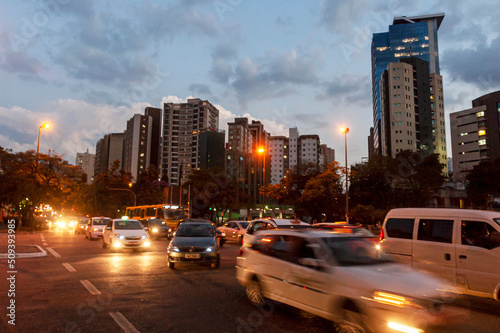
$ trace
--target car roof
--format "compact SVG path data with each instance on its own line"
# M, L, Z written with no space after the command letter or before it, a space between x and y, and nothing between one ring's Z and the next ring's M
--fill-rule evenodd
M496 211L489 211L468 209L448 208L397 208L389 211L386 216L386 220L389 217L426 217L430 216L435 217L453 217L468 218L472 218L480 216L487 219L500 218L500 212Z
M327 237L338 238L361 238L366 239L366 237L358 236L354 234L337 233L326 230L309 228L300 228L296 229L270 229L260 230L256 232L256 235L268 234L271 235L304 235L311 238L323 238Z
M212 221L205 219L185 219L185 220L181 222L184 223L213 223Z
M268 221L274 222L277 226L290 225L309 225L308 223L300 221L301 220L295 219L280 219L272 218L269 218L265 219L257 219L253 221L255 221L270 222Z

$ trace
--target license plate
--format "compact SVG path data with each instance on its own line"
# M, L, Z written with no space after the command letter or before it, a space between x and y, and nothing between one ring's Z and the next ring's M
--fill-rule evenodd
M185 258L191 259L195 259L200 258L200 254L185 254Z
M132 244L136 244L139 242L135 241L130 241L127 243Z

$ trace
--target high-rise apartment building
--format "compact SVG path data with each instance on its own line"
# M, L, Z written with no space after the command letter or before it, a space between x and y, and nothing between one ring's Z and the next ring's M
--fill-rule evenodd
M482 161L490 160L494 161L500 158L500 90L492 93L482 96L472 101L472 108L450 114L451 142L452 146L453 180L457 182L465 182L466 174Z
M170 183L177 186L181 184L181 178L185 181L191 170L200 168L200 133L206 131L218 132L219 111L209 101L197 99L188 99L186 103L165 103L163 107L164 113L163 124L162 167L162 173L167 175Z
M381 94L380 83L383 73L387 70L390 63L397 63L399 59L411 57L415 57L428 61L429 73L440 74L439 62L438 41L437 32L444 17L444 13L435 14L406 17L407 16L395 17L392 25L390 25L388 32L373 34L371 51L372 71L373 126L373 137L370 139L374 146L369 148L369 154L374 153L382 154L382 98Z
M321 144L320 147L320 153L319 160L320 168L320 172L322 172L326 170L326 166L331 163L335 161L335 150L331 148L330 148L325 144Z
M162 143L161 139L162 131L162 111L160 108L150 107L145 107L145 115L152 117L151 132L150 157L150 165L156 167L159 171L161 167L161 147Z
M394 157L400 152L405 150L418 151L424 156L437 153L440 163L446 165L447 161L442 78L439 74L429 73L429 66L427 61L414 57L400 59L400 62L388 64L388 68L382 75L380 84L381 98L381 125L380 129L381 147L381 154ZM443 172L447 175L447 169L443 167Z
M83 153L77 153L76 156L76 160L75 165L81 167L87 177L87 181L85 181L89 184L93 182L94 176L94 172L95 154L91 154L87 148L87 152Z
M94 170L94 177L102 173L106 173L108 169L110 169L115 161L119 162L120 170L122 167L123 163L123 155L124 133L111 133L106 135L96 143L96 150Z
M127 128L124 134L123 161L123 170L131 173L133 181L137 181L139 174L149 169L151 156L152 132L153 118L145 115L135 114L131 119L127 121Z

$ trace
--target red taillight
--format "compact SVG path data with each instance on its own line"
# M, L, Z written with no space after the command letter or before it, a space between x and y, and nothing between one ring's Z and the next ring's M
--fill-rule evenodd
M238 252L238 256L241 257L245 254L245 252L243 248L244 247L241 247Z
M384 241L384 234L383 229L381 229L379 237L381 242L383 239Z

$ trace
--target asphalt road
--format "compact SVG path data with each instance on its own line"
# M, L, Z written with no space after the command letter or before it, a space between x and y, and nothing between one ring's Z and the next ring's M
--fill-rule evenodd
M168 241L164 239L154 241L151 251L143 253L129 251L114 253L102 248L101 241L89 241L82 235L49 231L41 233L20 233L16 235L16 244L30 244L39 245L49 253L46 257L16 259L15 297L5 297L9 288L7 259L0 259L0 332L247 332L332 332L331 322L282 304L277 304L262 308L255 307L247 300L244 289L235 279L235 258L240 245L227 242L221 250L221 265L219 269L213 269L208 266L177 265L174 270L167 268L165 255ZM442 332L500 332L500 303L483 299L463 297L453 302L464 310L464 323ZM7 324L7 307L10 299L16 299L15 326ZM0 243L6 243L6 234L0 234Z

